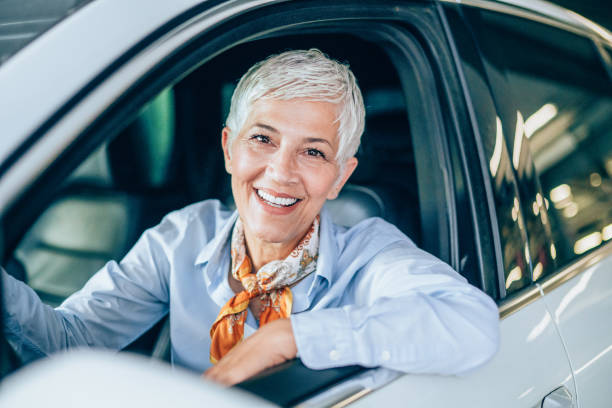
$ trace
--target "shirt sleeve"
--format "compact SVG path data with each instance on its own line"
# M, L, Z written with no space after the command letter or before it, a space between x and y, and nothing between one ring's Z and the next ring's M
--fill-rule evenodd
M291 316L293 330L300 358L308 368L319 369L350 365L360 365L368 367L382 366L409 373L448 374L463 373L486 362L497 351L499 338L499 320L497 306L489 296L471 285L448 265L409 243L400 242L387 247L353 277L353 284L348 290L355 302L345 306L308 311Z
M157 227L147 230L121 262L110 261L88 281L82 289L71 296L55 309L43 303L32 289L25 284L11 277L2 269L2 286L4 297L4 329L7 339L23 360L28 361L64 349L83 346L121 349L147 330L168 312L168 283L169 265L166 253L169 249L168 240L177 233L173 224L165 220Z

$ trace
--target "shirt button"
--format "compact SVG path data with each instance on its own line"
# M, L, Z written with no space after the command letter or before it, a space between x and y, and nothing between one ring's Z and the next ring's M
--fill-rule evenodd
M338 360L340 356L338 351L336 350L331 350L329 354L329 358L334 361Z
M386 350L384 351L383 351L381 355L381 359L384 361L388 361L391 357L390 352Z

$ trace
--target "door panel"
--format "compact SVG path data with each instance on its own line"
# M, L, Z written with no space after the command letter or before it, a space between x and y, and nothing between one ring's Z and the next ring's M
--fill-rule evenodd
M610 373L612 373L612 327L610 313L612 306L612 244L601 249L560 274L560 278L567 273L581 272L546 295L545 300L564 341L574 372L579 407L610 407ZM545 291L554 285L552 280L543 284Z
M489 82L502 120L513 125L508 133L508 144L513 147L513 165L521 191L520 199L528 220L525 224L530 243L529 252L532 268L532 280L543 288L545 302L560 334L575 377L577 403L583 407L610 406L607 387L612 369L612 328L608 314L612 308L612 277L603 270L612 268L612 246L606 243L612 236L611 188L612 184L612 140L610 131L612 122L612 89L608 75L590 38L555 27L525 19L497 13L465 9L485 62Z
M544 397L559 387L564 386L575 396L575 389L570 367L565 356L565 351L542 297L537 300L502 320L501 325L501 342L500 349L494 358L484 366L465 376L449 377L422 375L404 375L387 386L357 401L353 406L362 407L394 405L401 401L411 407L426 407L430 408L456 406L510 408L539 406Z

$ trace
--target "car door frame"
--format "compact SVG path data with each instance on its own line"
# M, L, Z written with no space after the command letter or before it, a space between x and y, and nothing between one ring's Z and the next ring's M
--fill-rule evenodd
M607 321L606 314L608 309L589 299L606 299L612 290L612 282L604 271L609 270L609 266L612 262L612 241L561 266L554 265L552 271L535 282L534 287L539 293L538 298L543 299L563 343L566 357L572 369L575 391L573 392L574 400L579 406L587 399L586 406L606 406L606 398L599 393L593 391L593 382L577 377L587 369L592 371L589 375L596 378L601 378L601 372L597 372L593 365L599 365L599 370L611 367L610 352L612 345L606 343L605 338L609 338L612 328L606 328L602 321ZM539 18L534 20L539 24L543 24L578 35L588 41L593 48L608 76L612 79L610 59L605 53L604 44L612 45L612 38L602 38L599 32L556 21ZM537 173L532 180L518 177L518 184L534 183L522 190L536 191L544 197ZM511 313L526 306L531 300L517 298L505 303L507 313ZM506 111L516 110L517 104L503 92L497 92L504 95L505 101L498 96L496 103L506 106ZM501 90L511 86L503 74L497 76ZM605 339L588 336L588 340L583 337L584 333L590 333L596 329ZM536 169L531 154L528 152L526 165ZM521 201L531 202L530 198L522 194ZM518 13L517 17L530 18L523 13ZM555 245L553 237L549 236L550 244ZM532 231L528 228L528 235L538 235ZM542 211L547 212L546 207L542 207ZM599 384L600 391L605 386Z
M379 392L373 393L356 402L355 406L377 406L400 400L408 395L415 406L441 407L450 405L467 406L528 407L539 406L550 393L564 387L576 395L576 391L571 368L560 337L547 306L536 285L529 285L513 296L504 299L497 297L500 308L501 326L501 346L497 355L489 362L479 369L460 377L414 376L402 376ZM494 188L489 185L489 158L484 156L482 139L490 129L482 126L483 118L492 124L495 133L495 109L482 113L482 106L494 106L493 97L481 61L481 57L469 32L459 33L450 29L450 13L454 13L460 24L468 31L460 11L460 5L452 4L440 8L440 16L446 27L447 40L451 49L456 72L448 72L448 83L459 82L460 92L451 93L456 99L458 110L458 149L466 176L471 184L469 188L471 208L481 238L478 242L481 252L491 251L487 271L499 286L499 292L503 297L505 280L501 254L502 237L498 233L497 220L498 216L494 202ZM451 398L442 401L436 397L441 390Z

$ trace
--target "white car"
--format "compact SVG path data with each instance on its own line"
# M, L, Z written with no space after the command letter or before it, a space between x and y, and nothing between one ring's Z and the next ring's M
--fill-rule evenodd
M339 198L327 204L339 223L350 225L367 216L381 216L398 226L420 246L445 261L498 302L501 321L501 349L488 364L461 377L406 375L389 370L352 367L314 371L294 360L237 386L259 397L202 384L213 402L225 398L229 405L266 404L309 407L406 405L413 407L610 407L609 383L612 376L612 50L612 34L579 15L540 0L441 0L437 1L339 0L262 0L88 1L48 0L31 9L14 0L0 2L0 253L5 269L34 288L45 302L56 305L77 289L109 259L121 258L144 229L157 223L166 212L211 196L231 201L219 146L220 132L237 79L253 63L270 54L292 48L316 47L351 65L366 99L367 119L357 170ZM17 369L9 347L2 343L2 375L15 371L0 386L0 400L65 407L66 387L48 387L37 396L35 384L74 384L73 389L104 390L105 398L123 407L138 404L140 392L130 396L121 385L123 378L83 378L82 373L104 367L101 372L136 373L143 364L124 356L81 354L58 358ZM172 350L164 319L126 349L167 361ZM190 374L176 374L190 384L182 389L175 379L159 382L148 406L166 406L163 395L181 389L181 407L203 399ZM139 375L128 375L136 389L145 385ZM154 368L158 379L167 374L165 368Z

